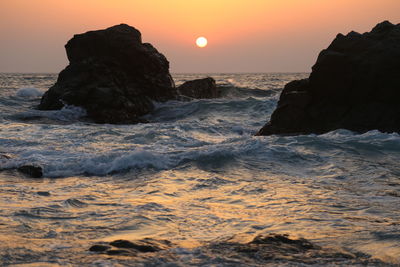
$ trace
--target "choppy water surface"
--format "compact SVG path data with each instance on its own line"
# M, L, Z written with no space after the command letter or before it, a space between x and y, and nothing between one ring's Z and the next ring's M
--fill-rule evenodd
M0 172L0 265L30 263L42 266L49 264L89 265L88 257L95 257L87 250L94 242L120 239L134 240L144 238L167 239L178 245L175 255L177 265L195 264L206 256L195 250L199 245L236 236L250 238L262 233L286 233L293 237L303 237L319 245L364 252L389 263L400 264L400 136L373 131L360 135L344 130L318 135L254 137L253 135L266 121L275 107L280 91L289 80L304 78L308 74L212 74L219 84L226 85L222 99L159 103L154 113L146 117L152 123L133 125L98 125L79 119L85 112L75 107L66 107L60 111L39 111L34 108L39 103L41 94L55 82L56 74L0 74L0 153L9 155L11 159L0 159L0 168L14 168L28 163L43 166L45 179L29 179L12 170ZM119 265L119 259L95 256L99 259L90 258L90 264L101 266ZM200 75L179 74L174 76L176 83L204 76ZM219 258L212 261L212 255L208 255L211 264L230 265ZM155 258L147 262L160 265Z

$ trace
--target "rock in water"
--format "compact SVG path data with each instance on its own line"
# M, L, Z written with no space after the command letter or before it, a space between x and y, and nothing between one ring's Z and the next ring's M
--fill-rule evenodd
M47 91L42 97L39 109L46 110L61 109L65 104L83 107L87 110L88 117L99 123L134 123L141 122L139 117L152 111L154 107L152 101L164 101L177 97L176 89L172 78L169 72L169 61L149 43L142 43L141 34L138 30L125 24L121 24L104 30L92 31L74 36L65 46L70 64L60 73L56 84Z
M35 178L41 178L43 175L43 169L39 166L27 165L23 165L25 166L18 167L17 170L22 173L30 177Z
M89 251L96 252L104 252L110 249L111 249L111 247L106 245L94 245L90 247L89 250Z
M309 78L304 80L290 82L286 85L281 94L277 108L273 113L270 120L256 135L289 134L305 134L314 133L319 134L342 128L362 133L374 129L384 132L400 132L400 126L400 72L400 24L394 25L386 21L379 24L370 32L362 34L351 32L345 36L340 33L329 47L321 52Z
M178 92L182 95L187 96L192 98L201 99L215 98L219 97L219 94L217 88L216 83L214 79L210 77L207 77L207 78L188 81L184 83L178 87Z

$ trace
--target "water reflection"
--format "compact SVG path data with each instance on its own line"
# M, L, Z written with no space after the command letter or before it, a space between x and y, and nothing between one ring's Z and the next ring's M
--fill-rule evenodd
M166 239L185 247L194 247L203 242L241 236L244 242L260 233L286 233L294 237L302 237L332 246L348 246L368 252L385 259L397 260L400 250L397 234L390 238L379 236L372 237L370 233L385 229L386 233L396 232L399 224L399 212L390 204L399 200L393 197L381 197L367 198L362 195L355 197L352 191L342 189L340 184L325 186L323 181L319 182L312 179L283 176L271 176L261 173L249 173L242 170L222 175L186 166L178 169L152 173L125 174L118 177L77 177L54 180L44 179L37 181L8 176L1 172L0 187L2 202L0 231L3 237L1 247L8 250L19 247L39 252L50 243L56 246L63 246L78 250L93 241L123 239L134 240L149 237L157 239ZM39 190L49 192L48 196L38 195ZM130 183L131 179L136 179L136 183Z

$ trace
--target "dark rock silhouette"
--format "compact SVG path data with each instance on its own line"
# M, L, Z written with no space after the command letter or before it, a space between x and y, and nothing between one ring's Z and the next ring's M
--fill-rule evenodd
M96 252L104 252L110 249L111 249L111 247L107 245L96 244L98 245L94 245L89 248L89 251Z
M139 243L135 243L125 240L116 240L110 243L110 245L111 245L118 248L127 248L134 249L140 252L155 252L161 250L160 248L159 248L155 245L147 243L143 244Z
M39 191L37 192L36 193L36 194L42 196L46 196L46 197L51 195L51 193L46 191Z
M206 77L208 78L199 79L188 81L184 83L178 87L178 92L182 95L187 96L192 98L201 99L215 98L219 97L219 95L215 80L210 77Z
M149 43L142 43L141 34L138 30L125 24L121 24L104 30L92 31L74 36L65 46L70 64L60 73L56 84L47 91L42 97L39 109L46 110L61 109L65 104L83 107L87 112L88 117L99 123L136 123L142 121L139 117L152 111L154 107L152 101L165 101L176 97L176 90L171 76L169 72L169 61Z
M34 165L29 164L18 167L12 167L0 168L0 172L3 171L11 171L15 170L24 175L30 178L39 178L43 177L43 168L39 166L35 165ZM9 155L4 154L0 154L0 161L7 162L13 160L13 157Z
M211 255L219 254L221 258L229 259L234 259L240 262L246 262L246 259L256 259L260 266L279 265L279 264L291 266L304 265L353 265L364 265L385 266L382 261L373 259L368 255L357 252L353 253L345 250L336 250L332 248L324 248L314 244L307 240L302 238L298 239L291 239L286 235L270 234L265 236L261 235L256 237L253 241L247 243L223 242L219 242L212 244L202 249L212 251Z
M41 178L43 175L43 171L42 167L38 166L28 165L23 165L25 166L18 167L17 170L22 173L32 178Z
M105 253L109 255L126 255L135 256L139 253L145 253L156 252L171 248L173 244L167 240L157 240L146 238L141 240L137 240L133 242L126 240L116 240L109 243L109 245L101 244L97 244L90 247L89 251L101 253ZM112 247L118 248L114 250Z
M189 255L201 255L196 260L196 266L214 266L216 262L224 266L237 266L248 265L253 266L286 265L290 266L305 265L314 265L323 266L328 265L351 266L387 266L387 264L366 254L344 248L335 249L331 247L327 248L321 247L303 238L297 239L293 239L286 235L274 234L256 236L251 242L237 242L241 239L234 236L226 240L221 240L205 243L201 246L191 249L185 249ZM182 248L174 244L167 240L156 240L148 238L142 240L138 240L133 242L125 240L117 240L107 244L103 242L90 247L88 251L109 256L126 256L135 260L136 265L141 266L154 266L154 258L165 265L176 265L176 258L182 257Z
M355 131L360 133L375 129L385 132L400 132L400 126L400 72L400 24L394 25L386 21L379 24L370 32L362 34L351 32L346 35L339 34L329 47L321 52L309 78L304 80L289 82L282 91L276 110L273 113L270 120L256 135L288 134L305 134L314 133L319 134L340 128Z

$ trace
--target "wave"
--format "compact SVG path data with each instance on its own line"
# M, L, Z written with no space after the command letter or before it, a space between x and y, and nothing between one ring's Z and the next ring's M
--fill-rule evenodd
M19 158L7 159L0 160L0 169L5 169L16 168L28 164L38 165L44 167L44 177L65 177L82 175L89 176L104 176L117 173L121 173L133 170L141 170L146 169L159 171L174 168L183 164L192 163L205 168L209 166L223 165L234 161L237 156L250 150L257 148L258 141L247 143L232 147L230 143L215 145L204 145L192 148L175 148L164 151L163 147L145 149L141 148L134 149L130 152L116 151L110 151L98 154L94 153L84 153L69 151L64 151L63 153L49 149L38 149L25 151L21 153Z
M44 93L44 92L36 88L21 88L16 92L16 96L18 97L25 98L37 98L41 97Z
M226 99L222 98L212 99L205 99L193 100L189 102L175 101L170 101L163 103L155 103L155 110L150 114L143 117L152 122L168 122L193 120L198 121L210 121L214 122L225 117L231 119L252 116L257 117L261 114L267 114L271 112L275 106L277 96L259 98L250 96L245 97L247 98L238 98Z
M273 89L267 90L255 88L247 87L234 86L229 84L218 85L218 89L222 98L240 98L253 97L257 97L261 98L264 97L268 97L272 95L277 94L280 90Z
M0 168L17 167L28 164L40 165L44 167L44 173L45 177L94 176L104 176L129 172L133 170L140 171L144 170L163 171L186 165L195 166L204 170L225 170L243 167L250 169L262 169L271 174L276 173L304 177L310 176L331 177L351 176L351 174L333 167L330 161L335 158L339 160L347 157L356 162L362 152L373 160L378 157L384 157L386 164L393 164L400 148L400 136L396 134L384 134L377 131L372 131L362 135L357 135L349 131L339 130L323 135L311 135L284 137L280 136L262 137L252 137L249 132L241 136L237 134L220 142L190 142L194 146L183 146L179 140L179 132L175 133L176 137L170 141L154 140L154 144L149 144L129 149L110 149L99 153L91 152L88 148L82 151L81 144L70 150L66 149L61 153L50 148L22 151L19 159L3 160L0 164ZM234 126L231 132L239 131Z
M60 110L54 110L46 111L34 109L31 109L27 111L18 113L8 116L8 118L20 121L28 122L33 121L31 122L48 123L71 122L75 122L87 115L86 110L82 108L71 105L66 105Z

